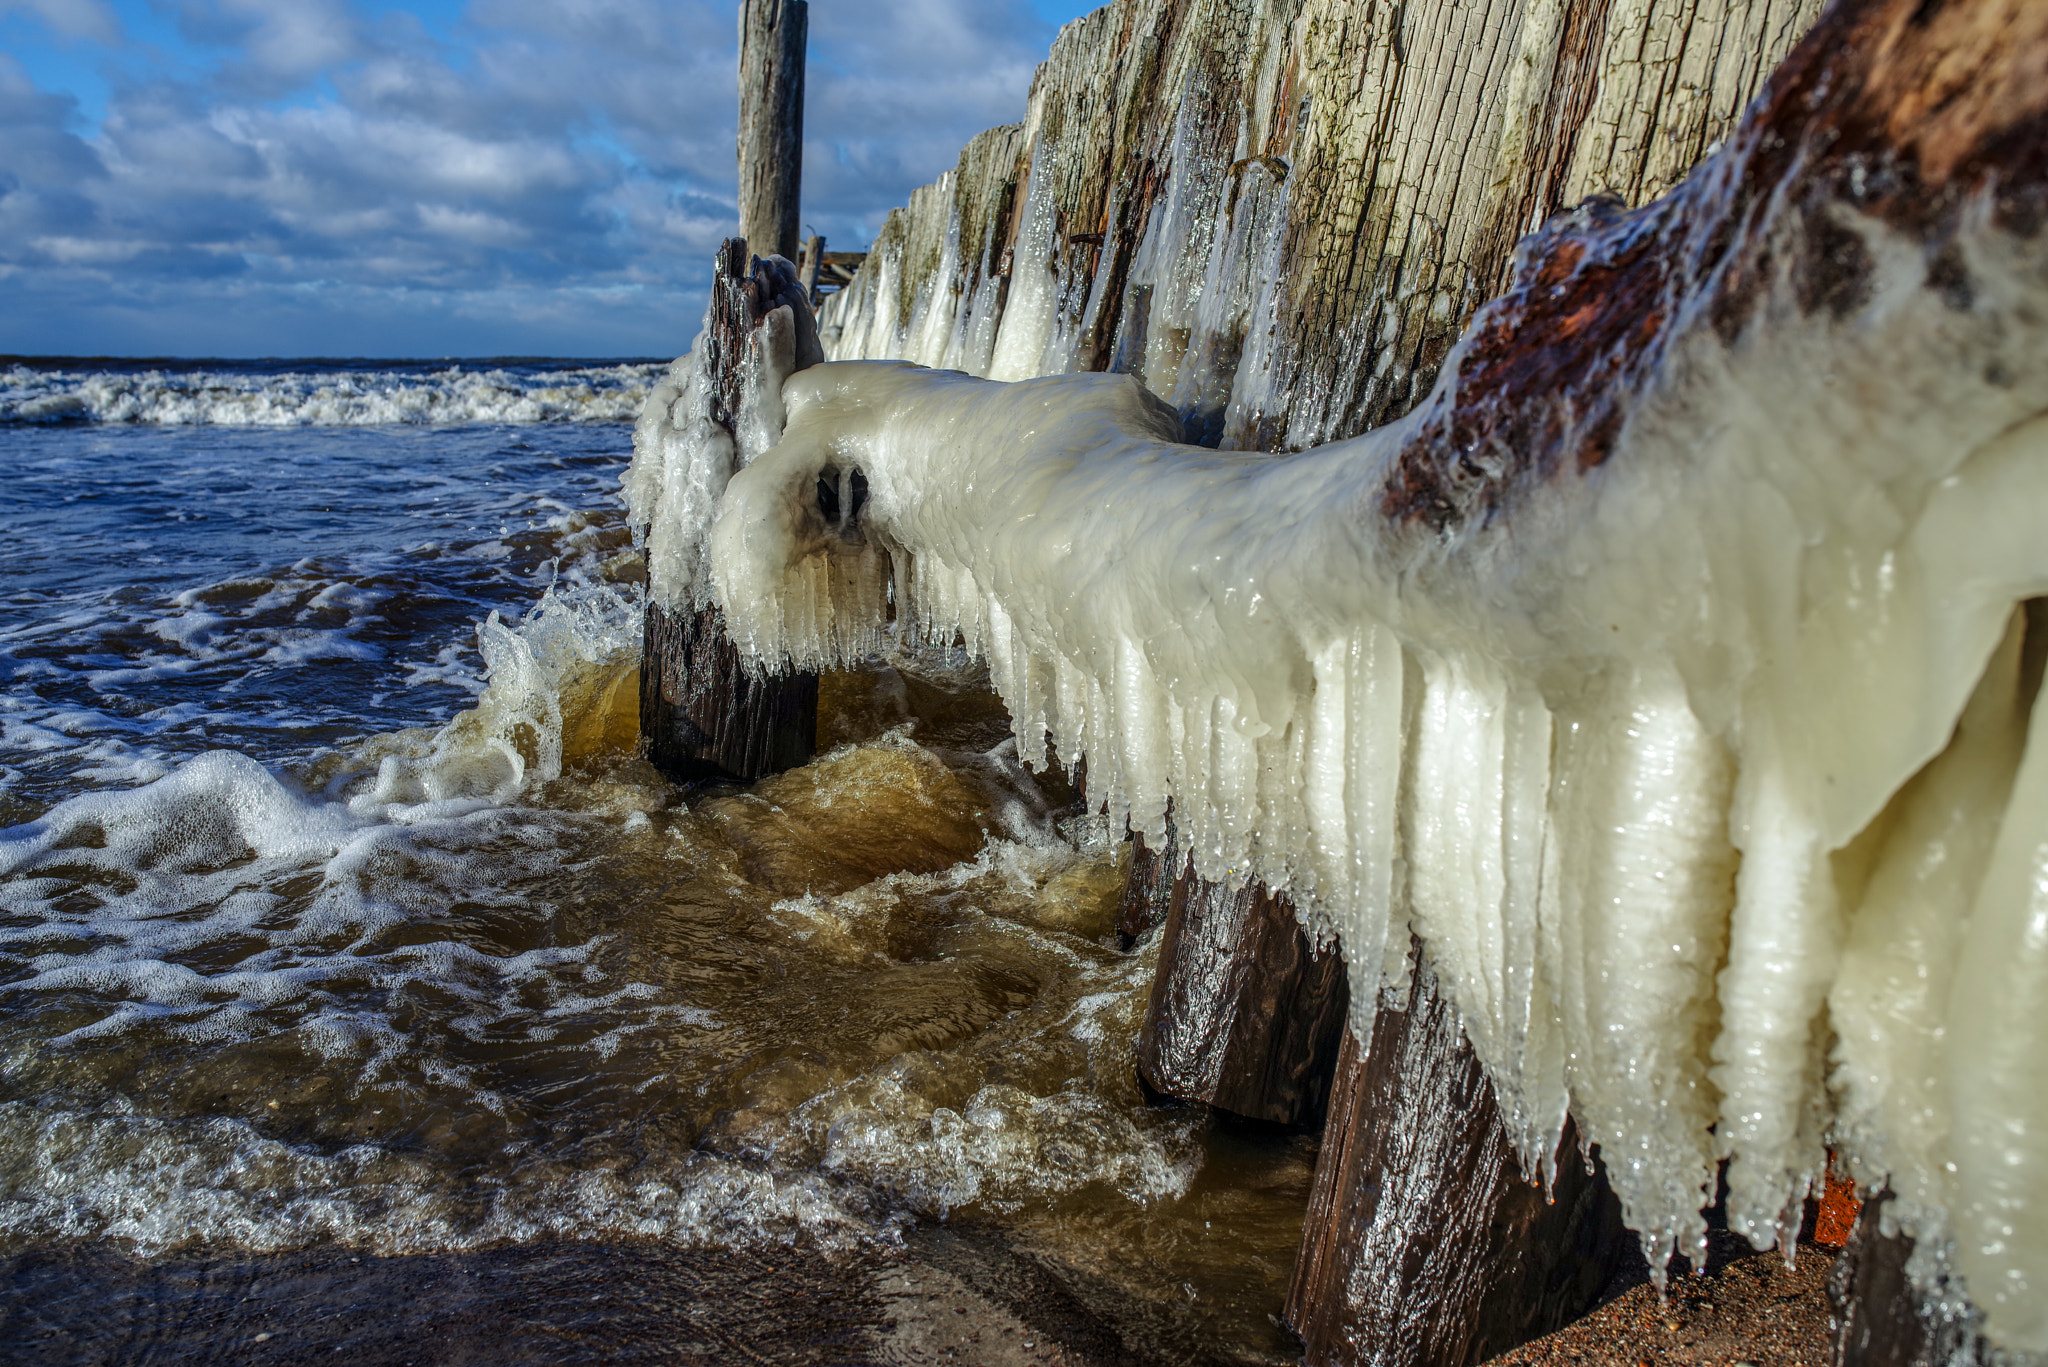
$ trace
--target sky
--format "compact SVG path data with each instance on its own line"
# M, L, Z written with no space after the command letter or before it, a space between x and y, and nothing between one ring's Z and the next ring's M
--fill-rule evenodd
M398 6L371 0L0 0L0 354L136 356L669 356L687 348L702 314L711 252L734 229L736 0L437 0ZM834 250L863 248L889 209L948 168L974 132L1021 117L1030 79L1062 23L1095 7L1084 0L812 0L802 220Z

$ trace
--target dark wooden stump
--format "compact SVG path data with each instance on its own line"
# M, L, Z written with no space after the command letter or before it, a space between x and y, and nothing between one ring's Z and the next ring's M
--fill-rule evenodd
M1147 933L1165 924L1169 916L1178 882L1174 867L1180 850L1170 825L1165 852L1152 851L1142 835L1134 831L1129 833L1132 849L1131 865L1121 901L1117 931L1121 948L1128 952Z
M1504 1135L1490 1083L1419 950L1408 1010L1379 1012L1369 1054L1346 1031L1287 1311L1287 1320L1303 1340L1310 1367L1458 1367L1479 1363L1561 1326L1587 1311L1631 1247L1618 1204L1602 1173L1585 1169L1575 1129L1568 1123L1559 1150L1555 1188L1549 1197L1522 1174Z
M818 682L815 672L768 673L743 658L727 637L722 613L714 606L673 614L650 598L645 615L640 705L641 731L649 761L673 781L751 780L808 762L816 747ZM712 382L709 402L713 420L734 432L742 403L749 335L775 308L789 307L794 314L796 370L823 360L808 300L788 263L751 259L743 239L727 239L716 254L710 311L700 347Z
M721 612L713 606L679 618L650 603L646 614L641 692L641 726L651 764L679 783L719 779L749 781L808 762L816 748L818 676L811 672L762 677L753 673L727 637Z
M1855 1228L1829 1275L1828 1293L1835 1329L1831 1358L1833 1367L1962 1367L1994 1360L1981 1334L1981 1314L1972 1308L1959 1287L1945 1284L1932 1295L1923 1294L1906 1275L1916 1241L1902 1234L1887 1236L1881 1231L1881 1208L1891 1199L1888 1191L1864 1201Z
M1133 939L1156 923L1164 926L1151 1002L1137 1051L1140 1075L1154 1092L1183 1100L1200 1101L1241 1116L1283 1124L1320 1123L1343 1034L1348 995L1345 967L1334 948L1319 953L1302 930L1290 903L1256 885L1230 890L1202 879L1181 865L1178 841L1170 833L1166 851L1155 853L1136 835L1120 930Z

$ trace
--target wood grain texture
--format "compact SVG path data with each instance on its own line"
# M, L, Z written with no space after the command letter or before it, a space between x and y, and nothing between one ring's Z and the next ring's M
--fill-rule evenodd
M1304 1343L1307 1364L1388 1367L1466 1367L1560 1327L1588 1309L1632 1246L1606 1179L1579 1156L1576 1130L1568 1124L1559 1148L1555 1187L1548 1194L1524 1178L1504 1137L1490 1085L1418 944L1407 1009L1380 1011L1368 1052L1346 1031L1286 1316Z
M1348 991L1345 966L1333 947L1318 951L1301 927L1291 904L1255 884L1232 889L1199 878L1184 866L1174 843L1155 853L1137 836L1123 922L1128 927L1158 916L1161 938L1153 989L1136 1056L1140 1075L1157 1094L1210 1104L1237 1115L1283 1125L1320 1125L1345 1028Z
M672 615L650 601L644 628L641 685L641 724L648 760L674 782L749 781L809 762L816 750L818 679L814 672L761 676L729 640L721 611L714 606L684 615Z
M974 138L956 168L890 215L852 286L828 304L822 324L834 358L902 358L984 372L989 346L1024 282L1051 295L1053 344L1032 352L1030 371L1128 370L1192 414L1208 398L1220 419L1194 428L1204 439L1239 449L1288 450L1354 434L1403 414L1423 398L1472 311L1507 285L1518 239L1551 216L1594 195L1638 205L1669 189L1721 139L1819 11L1822 0L1117 0L1067 26L1035 78L1024 121ZM1271 257L1230 258L1225 246L1264 213L1282 229Z
M805 67L808 23L808 0L742 0L739 9L739 49L738 194L742 237L757 256L780 255L794 263L798 255Z

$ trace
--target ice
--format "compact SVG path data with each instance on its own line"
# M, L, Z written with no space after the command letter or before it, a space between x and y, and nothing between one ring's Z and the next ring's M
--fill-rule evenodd
M796 323L788 306L772 310L761 327L749 331L739 414L731 429L714 416L714 381L707 371L705 336L712 325L712 301L693 350L677 360L650 393L635 427L633 460L622 482L634 527L647 531L645 550L650 580L661 603L670 608L709 600L702 564L710 519L734 471L774 444L783 433L782 385L797 366ZM768 258L792 279L794 272L781 257Z
M1978 302L1962 314L1927 287L1922 248L1878 221L1855 221L1873 263L1869 298L1847 322L1800 308L1783 281L1733 341L1696 322L1675 332L1671 386L1645 388L1602 466L1552 476L1505 511L1436 530L1382 511L1402 448L1455 398L1460 356L1418 412L1386 429L1279 459L1182 445L1188 417L1216 412L1220 370L1195 384L1183 350L1145 351L1147 373L1173 377L1178 408L1115 373L989 380L886 361L840 361L793 375L781 389L787 429L715 490L635 510L695 549L686 581L657 559L654 592L710 594L739 644L769 665L841 666L872 651L890 608L904 640L964 644L987 659L1027 762L1087 760L1091 797L1156 840L1169 802L1198 874L1289 891L1312 932L1341 940L1360 1017L1403 980L1409 929L1422 935L1493 1081L1516 1148L1540 1172L1569 1110L1604 1155L1631 1224L1659 1251L1699 1251L1716 1160L1728 1158L1732 1228L1787 1247L1830 1140L1869 1182L1898 1171L1903 1225L1953 1252L1998 1344L2048 1350L2048 1080L2047 743L2031 737L2008 794L1983 737L2033 735L2021 721L1957 723L2008 668L2016 605L2048 592L2048 421L2035 416L2048 369L2036 264L2013 240L1980 230L1964 246ZM1198 234L1168 205L1134 268L1178 329L1232 333L1258 294L1258 225ZM1027 190L1009 306L989 366L996 377L1064 369L1085 283L1036 244L1042 216ZM1162 282L1198 258L1241 281L1228 319L1170 297ZM1972 874L1939 874L1883 848L1880 825L1938 856L1967 853ZM866 507L826 519L816 490L864 477ZM1914 902L1916 884L1965 917L1938 924ZM1233 390L1226 429L1265 400Z

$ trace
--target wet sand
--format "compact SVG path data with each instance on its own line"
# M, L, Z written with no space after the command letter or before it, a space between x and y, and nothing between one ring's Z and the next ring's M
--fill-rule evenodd
M1830 1357L1830 1329L1825 1284L1836 1254L1829 1248L1802 1241L1795 1266L1788 1268L1778 1253L1759 1253L1723 1230L1714 1230L1706 1274L1673 1276L1669 1296L1661 1301L1640 1262L1609 1288L1607 1303L1565 1329L1494 1359L1497 1367L1666 1367L1826 1367Z
M12 1364L287 1364L329 1360L367 1367L537 1367L541 1364L852 1364L1170 1364L1283 1362L1285 1357L1216 1356L1205 1349L1192 1317L1050 1269L990 1231L929 1227L911 1232L904 1248L849 1255L773 1250L681 1249L649 1242L547 1242L466 1253L370 1257L331 1247L276 1254L195 1253L144 1261L96 1246L44 1246L0 1260L0 1360Z
M372 1258L332 1247L277 1254L195 1253L144 1261L98 1246L48 1246L0 1259L0 1359L17 1364L286 1364L329 1360L371 1367L537 1367L541 1364L951 1364L1178 1367L1291 1361L1296 1351L1277 1329L1270 1354L1218 1353L1182 1308L1136 1299L1020 1252L991 1228L928 1226L910 1232L904 1248L852 1255L775 1250L680 1249L654 1242L547 1242L466 1253ZM1807 1245L1795 1270L1720 1233L1708 1275L1681 1279L1662 1306L1640 1265L1616 1280L1609 1302L1577 1324L1495 1360L1509 1367L1639 1367L1642 1363L1822 1367L1828 1358L1824 1283L1832 1254Z

